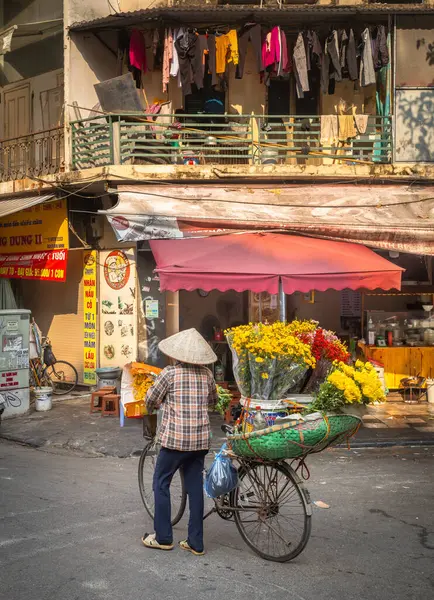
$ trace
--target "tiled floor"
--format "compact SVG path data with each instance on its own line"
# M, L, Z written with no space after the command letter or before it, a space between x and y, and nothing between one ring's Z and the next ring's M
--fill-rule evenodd
M363 421L364 427L374 429L409 429L411 428L422 432L434 432L434 405L427 402L421 402L417 404L410 404L403 402L397 402L389 401L381 405L375 406L369 406L367 414L362 417Z

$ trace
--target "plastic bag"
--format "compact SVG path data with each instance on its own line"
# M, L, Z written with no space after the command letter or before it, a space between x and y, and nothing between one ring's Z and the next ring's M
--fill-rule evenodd
M208 497L215 499L232 491L238 484L238 472L232 463L231 459L223 454L225 447L226 449L226 444L224 444L219 452L216 456L210 468L206 474L204 488Z

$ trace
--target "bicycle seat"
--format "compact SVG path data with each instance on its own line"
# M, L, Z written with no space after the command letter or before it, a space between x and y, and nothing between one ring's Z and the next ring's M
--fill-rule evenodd
M224 425L221 425L221 429L225 434L230 435L234 433L234 427L230 425L226 424L222 424Z

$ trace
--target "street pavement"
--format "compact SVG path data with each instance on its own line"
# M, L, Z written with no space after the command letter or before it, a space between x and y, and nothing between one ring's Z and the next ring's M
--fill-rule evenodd
M304 552L290 564L267 563L253 554L241 539L233 522L224 521L214 514L206 522L206 556L198 558L178 549L165 553L145 549L140 542L141 535L152 527L141 503L137 485L137 457L126 458L92 457L60 449L34 449L0 439L0 597L15 600L138 600L144 599L185 600L193 598L208 600L260 600L271 598L278 600L426 600L434 597L434 447L347 450L339 449L328 450L310 459L311 475L308 486L313 500L321 500L329 505L329 509L314 508L311 538ZM186 517L175 530L175 540L185 539Z

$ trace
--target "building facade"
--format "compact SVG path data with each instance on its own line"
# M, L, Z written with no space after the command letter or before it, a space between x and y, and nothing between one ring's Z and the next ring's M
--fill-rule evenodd
M68 256L64 281L19 280L11 282L22 307L31 309L41 328L50 335L57 353L77 366L81 382L93 384L93 366L119 366L136 358L159 364L158 340L179 327L196 326L212 337L213 328L225 327L250 318L273 318L277 310L274 298L211 292L208 296L183 292L160 293L148 240L241 231L276 230L367 244L386 253L398 252L426 258L434 253L434 189L431 182L434 172L433 81L434 3L384 3L337 0L238 3L130 0L2 2L1 157L0 207L16 200L4 214L20 207L37 212L56 200L67 222L69 238L62 249L58 230L47 234ZM324 318L326 326L339 331L343 328L342 300L336 291L313 299L294 295L287 300L288 316ZM180 47L175 59L176 39L204 47L199 51ZM428 294L433 292L431 266L421 289ZM89 260L96 263L95 286L89 270ZM237 51L230 50L231 35L237 36ZM29 209L31 203L46 196L45 202ZM401 306L395 297L393 311Z

